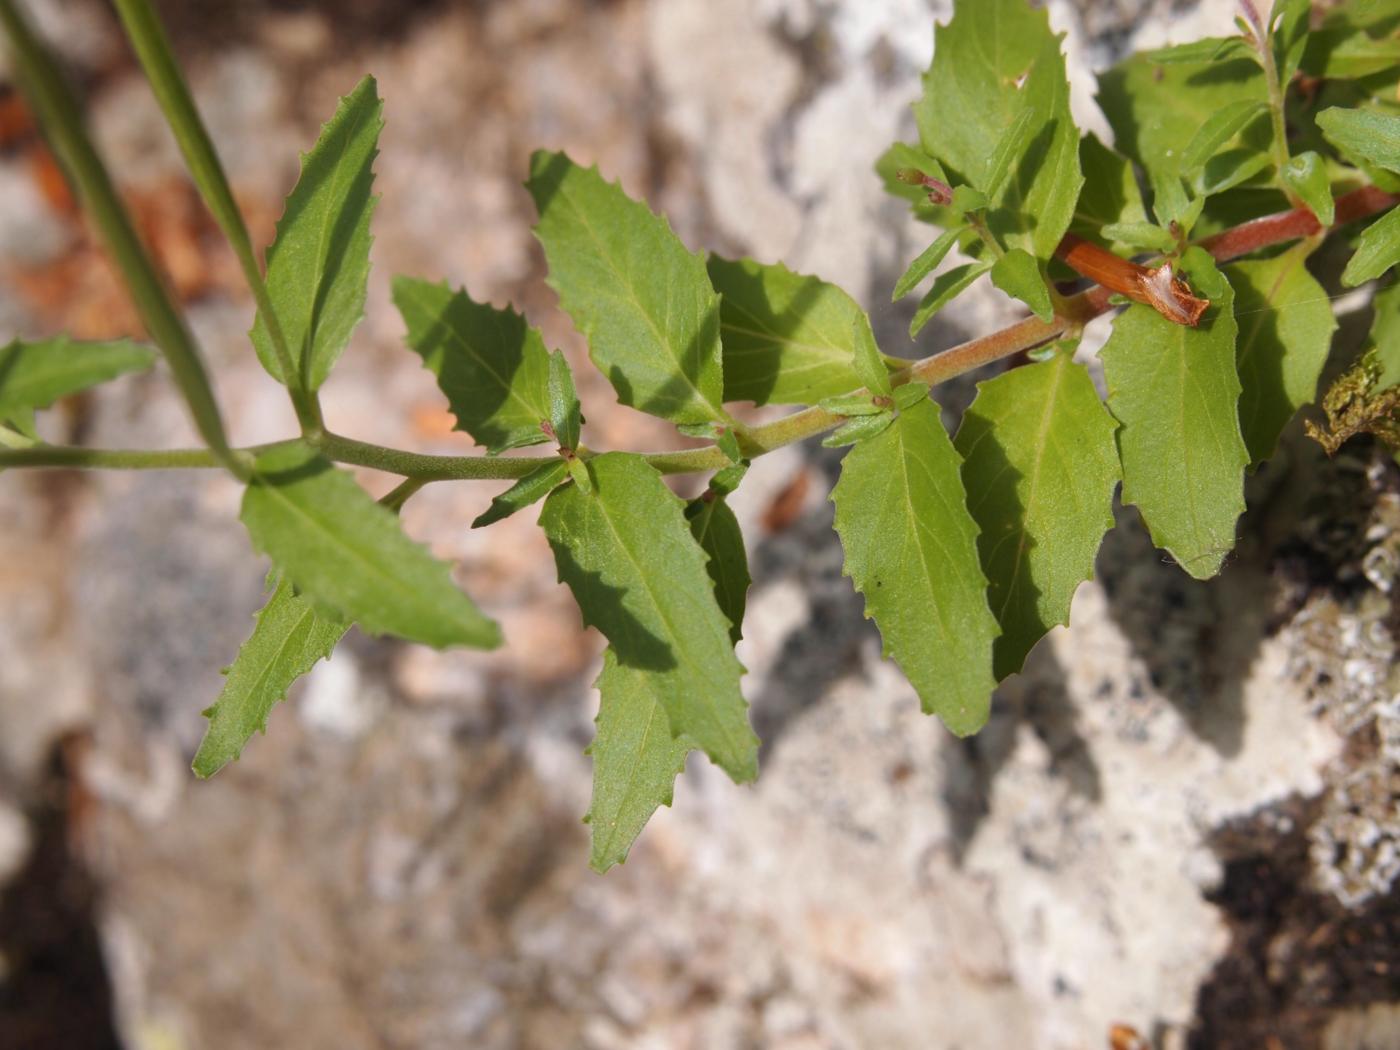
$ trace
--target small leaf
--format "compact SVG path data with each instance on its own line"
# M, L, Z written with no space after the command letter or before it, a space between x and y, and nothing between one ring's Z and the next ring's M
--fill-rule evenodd
M306 599L297 595L289 581L282 579L264 608L257 614L254 631L241 648L233 664L226 671L227 679L216 703L204 712L210 723L193 762L193 771L206 779L237 758L255 732L265 732L270 709L285 698L290 686L322 659L327 659L350 625L346 620L320 615Z
M1397 12L1392 2L1347 3L1327 12L1320 27L1310 33L1300 64L1301 68L1311 76L1332 79L1369 78L1400 66L1400 36L1395 34Z
M874 337L868 318L862 313L852 321L853 362L856 373L861 382L872 394L889 395L892 389L887 369Z
M408 328L407 342L434 375L457 420L456 429L466 432L493 454L512 448L536 444L550 440L539 425L550 418L549 383L549 357L540 334L517 312L475 302L464 290L454 291L447 286L399 276L393 282L392 297Z
M1275 62L1280 84L1286 88L1292 82L1308 43L1311 0L1276 0L1270 13L1268 24L1271 30L1271 41L1275 54Z
M1393 208L1362 231L1358 241L1357 250L1349 261L1342 275L1342 285L1353 287L1380 276L1400 261L1400 208Z
M920 150L914 148L905 143L900 142L894 144L889 152L893 164L900 169L911 169L944 183L948 182L948 176L937 160Z
M867 440L882 433L893 421L895 417L893 413L887 410L883 410L876 414L857 416L849 420L823 439L822 446L828 448L837 448Z
M915 337L922 328L945 306L983 274L992 268L992 262L978 261L957 266L939 275L935 280L930 290L922 299L910 325L910 337Z
M1233 313L1234 293L1203 250L1193 247L1183 256L1182 267L1193 288L1212 304L1197 328L1172 323L1149 307L1134 304L1116 319L1111 337L1099 355L1104 365L1110 409L1122 425L1118 437L1123 470L1123 502L1137 505L1157 545L1166 550L1193 576L1202 580L1216 574L1235 541L1235 522L1244 509L1243 474L1250 458L1240 432L1238 409L1240 386L1235 363L1237 325Z
M570 484L555 490L547 499L539 520L555 553L559 576L572 590L587 623L597 627L608 640L620 666L646 676L646 689L664 705L673 737L688 737L739 783L756 776L757 740L747 722L747 705L738 687L742 668L734 656L728 620L717 603L703 553L695 542L677 499L658 473L637 455L609 453L591 459L586 466L592 480L592 493Z
M18 420L34 409L47 408L60 398L80 391L125 374L147 370L155 361L155 352L125 339L107 342L79 342L60 336L51 339L36 341L15 340L0 349L0 418Z
M1321 156L1312 150L1292 156L1282 171L1282 180L1314 214L1322 226L1327 227L1333 224L1335 217L1335 207L1325 162Z
M1369 334L1369 347L1376 349L1381 368L1377 384L1383 388L1400 384L1400 283L1394 283L1376 293L1372 301L1373 318Z
M563 481L568 472L568 464L562 459L551 459L513 484L509 489L494 498L489 508L472 522L472 529L485 527L507 517L545 497L551 490Z
M743 537L737 518L722 497L712 492L690 501L686 506L685 515L696 543L708 557L707 570L714 587L715 597L721 611L729 621L731 642L736 643L741 639L747 591L751 583Z
M999 680L1019 671L1032 647L1054 624L1068 624L1071 600L1079 583L1092 577L1095 557L1104 533L1113 526L1113 493L1120 476L1114 421L1100 401L1087 372L1065 353L1049 360L1018 368L978 385L978 395L965 414L954 444L964 459L961 475L968 492L968 508L980 529L978 547L989 584L988 601L1003 630L995 645L995 675Z
M708 490L718 496L724 496L735 491L746 474L749 466L748 462L741 460L717 471L712 476L708 486Z
M1326 292L1307 270L1305 260L1315 245L1305 242L1273 258L1235 263L1224 271L1235 291L1235 313L1240 327L1237 348L1237 366L1242 389L1239 405L1240 426L1253 465L1271 457L1283 428L1299 408L1314 401L1319 377L1330 350L1332 334L1337 327Z
M904 411L928 397L930 389L928 383L918 382L909 382L895 389L893 397L897 409Z
M720 302L706 274L704 255L688 251L666 221L601 176L596 168L579 167L563 153L535 152L527 185L540 215L535 231L544 248L549 267L549 283L559 295L560 303L589 343L591 359L614 385L620 402L677 423L726 420L720 338Z
M1226 104L1214 113L1201 125L1184 150L1182 157L1182 172L1188 176L1198 170L1226 144L1256 119L1268 113L1268 104L1262 100L1240 99Z
M657 807L672 804L675 776L682 771L691 745L684 737L673 737L659 689L665 684L647 671L621 664L614 649L610 648L604 652L603 669L595 684L601 694L595 739L588 750L594 766L592 802L585 820L591 828L590 866L599 873L625 861L631 846Z
M1054 317L1054 309L1048 288L1035 258L1021 249L1011 249L995 262L990 271L992 283L1002 291L1025 303L1040 320L1048 322Z
M369 269L370 219L378 198L371 194L378 136L383 125L381 104L373 77L366 77L341 101L332 119L323 126L315 146L301 158L301 175L288 199L267 257L267 289L295 364L312 391L319 387L346 346L363 313ZM249 333L262 364L273 377L287 384L261 315Z
M1220 153L1210 159L1201 171L1195 185L1200 196L1198 200L1203 201L1204 197L1219 194L1244 183L1271 166L1271 157L1254 149L1242 148Z
M1214 63L1239 58L1253 58L1253 50L1240 36L1221 38L1206 38L1180 45L1145 52L1142 56L1146 61L1162 65Z
M924 711L938 715L951 731L961 736L974 732L986 722L993 688L992 651L999 629L987 603L987 583L977 555L977 527L967 510L959 459L940 421L938 405L928 400L901 413L883 433L855 445L843 458L840 479L831 496L836 505L835 526L845 550L845 572L865 599L866 615L877 621L887 654L896 660L920 696Z
M1176 241L1169 231L1149 222L1134 222L1132 223L1115 223L1104 226L1100 232L1104 237L1132 248L1155 251L1164 253L1173 251L1176 247Z
M839 287L814 277L794 273L781 264L767 265L750 260L730 261L711 254L708 263L709 277L721 295L721 327L724 343L725 401L748 400L758 404L812 404L863 385L853 367L853 322L865 314L859 305Z
M396 515L374 501L353 479L305 444L290 442L267 450L257 457L254 476L244 493L241 517L254 542L325 618L357 621L369 634L389 634L441 648L455 644L488 649L500 643L500 632L452 582L450 569L403 533Z
M869 393L863 392L843 395L824 399L818 403L818 407L833 414L849 417L871 415L887 410L887 406L877 405Z
M995 199L1005 186L1013 165L1021 156L1025 149L1029 133L1035 122L1035 115L1030 108L1023 108L1013 118L1010 124L1004 129L988 164L984 184L979 186L989 199Z
M905 296L926 278L942 261L968 227L958 226L945 231L928 246L910 265L896 283L892 296L892 301L897 301Z
M575 450L579 444L581 421L581 408L568 364L561 351L554 351L549 355L548 370L548 393L550 408L549 418L560 448Z
M985 211L990 205L990 201L986 195L970 186L960 185L954 188L950 205L951 209L956 212L964 215L971 212Z
M1318 114L1315 121L1328 139L1347 155L1360 158L1393 172L1400 172L1400 115L1367 110L1332 107Z

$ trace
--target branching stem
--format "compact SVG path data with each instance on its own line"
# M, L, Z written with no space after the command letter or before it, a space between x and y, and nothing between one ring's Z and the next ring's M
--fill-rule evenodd
M1110 310L1113 290L1100 284L1061 301L1059 313L1050 323L1031 318L915 362L890 377L895 386L914 381L935 386L983 366L1078 332L1086 322ZM517 480L553 457L540 455L511 457L429 455L385 447L327 432L307 437L327 457L338 462L377 469L423 483L442 480ZM215 454L203 448L164 451L91 449L65 446L39 445L28 448L0 448L0 468L43 467L118 469L212 468L221 465ZM1299 208L1257 219L1203 240L1200 245L1221 262L1270 246L1322 232L1320 225L1308 208ZM748 428L737 435L745 456L752 458L838 427L846 418L812 406L764 425ZM711 471L728 466L728 457L716 445L692 449L646 453L647 462L664 474ZM1338 198L1334 228L1395 206L1400 198L1370 186ZM240 465L248 465L257 454L287 442L237 449L233 453ZM580 448L579 455L590 456L598 453Z

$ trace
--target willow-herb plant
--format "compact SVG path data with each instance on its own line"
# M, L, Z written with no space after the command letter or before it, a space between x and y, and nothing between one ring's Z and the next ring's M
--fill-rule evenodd
M958 0L914 105L918 145L894 144L878 166L889 188L940 230L893 289L899 299L933 278L914 315L911 336L982 275L1030 309L1026 320L909 365L880 351L865 312L840 288L781 266L691 252L650 208L562 153L537 152L528 175L552 287L623 403L665 419L705 447L649 454L587 449L570 367L519 314L433 282L399 276L392 287L410 347L435 375L460 427L486 449L484 457L431 456L368 444L325 430L316 396L364 312L380 102L370 77L349 92L307 155L262 270L211 143L148 0L114 1L203 198L233 247L258 307L250 342L269 374L287 388L302 434L259 448L230 448L195 340L134 232L53 58L12 0L0 0L16 71L52 146L130 289L148 334L172 370L206 448L137 452L54 446L37 436L33 414L63 396L153 364L156 355L136 342L13 341L0 352L0 467L224 468L244 486L241 520L272 563L271 597L229 670L193 768L208 777L236 757L294 681L330 653L350 626L437 647L501 645L501 631L452 581L449 567L403 534L395 512L425 483L453 479L514 480L472 526L484 527L543 499L539 522L586 621L606 637L595 742L591 863L601 870L621 861L695 748L740 782L756 777L758 739L749 725L736 652L749 580L742 535L727 502L754 456L828 431L827 446L849 445L832 498L847 571L925 709L961 736L984 725L994 688L1068 612L1112 519L1114 489L1139 510L1155 542L1197 579L1215 575L1234 544L1246 473L1272 455L1285 423L1314 398L1336 326L1328 297L1338 278L1306 265L1329 235L1355 243L1339 286L1374 282L1400 261L1400 0L1358 0L1313 13L1307 0L1243 0L1238 35L1133 55L1100 77L1099 103L1115 134L1113 149L1074 126L1060 38L1025 0ZM1371 349L1322 401L1328 426L1308 425L1330 448L1355 433L1400 435L1400 285L1376 293ZM1028 359L983 383L954 436L945 431L930 387L1017 354ZM1087 321L1121 306L1101 359L1107 403L1073 352ZM406 480L377 503L337 463L379 468ZM727 407L735 402L805 406L761 427L743 424ZM662 478L682 471L711 474L705 494L683 503ZM547 444L544 454L500 458L506 449ZM967 261L939 269L954 247Z

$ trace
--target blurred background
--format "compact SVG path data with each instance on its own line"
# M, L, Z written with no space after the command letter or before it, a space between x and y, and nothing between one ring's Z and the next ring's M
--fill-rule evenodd
M736 499L755 579L740 654L764 760L758 785L740 789L696 758L623 867L599 877L587 868L588 759L601 639L583 629L530 511L475 534L466 527L503 485L432 484L406 506L406 528L458 566L457 578L506 632L500 651L450 654L351 634L281 705L238 763L203 783L188 771L220 674L250 630L265 572L237 521L238 489L218 473L9 472L0 478L0 1048L740 1048L1092 1048L1130 1045L1349 1050L1400 1046L1400 717L1394 663L1400 500L1395 464L1363 445L1328 463L1293 434L1279 460L1254 478L1239 552L1219 580L1196 584L1154 551L1134 511L1125 512L1076 602L1074 630L1056 630L998 693L988 730L959 742L919 710L844 577L827 497L840 453L792 447L758 460ZM585 349L546 287L523 178L532 148L565 148L664 212L689 246L788 264L839 283L872 310L886 350L919 357L1018 316L990 287L969 293L910 343L907 306L887 305L893 280L928 240L872 174L876 156L903 135L947 0L202 0L159 4L258 244L265 244L320 124L364 73L376 75L385 104L368 315L322 394L331 428L367 440L430 452L470 453L387 297L394 273L464 284L476 298L518 304L580 366ZM253 308L107 6L94 0L26 0L84 95L98 142L203 342L235 441L249 444L292 434L296 421L247 344ZM0 333L101 338L138 331L134 313L13 92L0 97ZM1094 74L1133 49L1231 32L1227 0L1051 0L1051 24L1064 33L1079 126L1108 134L1093 102ZM63 403L42 423L50 439L101 446L168 447L196 443L184 410L160 370ZM622 407L592 368L577 367L591 447L660 447L676 438L659 422ZM972 376L939 396L952 422L974 393ZM1356 345L1369 311L1354 301L1340 337ZM361 473L376 495L393 479Z

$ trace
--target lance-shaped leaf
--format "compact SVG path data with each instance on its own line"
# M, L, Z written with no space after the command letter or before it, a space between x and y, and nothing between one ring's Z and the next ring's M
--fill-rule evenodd
M1348 263L1342 275L1342 285L1354 287L1380 276L1400 262L1400 208L1393 208L1365 229L1359 237L1356 251Z
M555 351L549 356L548 369L548 394L550 406L549 420L559 446L572 451L578 447L582 421L581 408L570 368L562 352Z
M1111 337L1101 352L1109 394L1109 407L1122 426L1118 436L1123 472L1123 502L1137 505L1157 545L1166 550L1193 576L1204 579L1216 574L1235 541L1235 522L1244 509L1243 474L1250 457L1241 435L1238 412L1240 384L1236 368L1234 297L1230 286L1203 251L1192 248L1183 258L1183 271L1195 290L1212 303L1196 329L1172 323L1147 306L1133 305L1116 319Z
M831 496L836 505L835 526L845 550L845 571L865 598L865 612L880 627L885 653L896 660L920 696L924 711L938 715L955 734L968 735L986 723L993 687L993 645L999 629L987 602L987 583L978 558L976 524L968 511L958 456L940 422L938 406L928 399L906 409L882 433L857 443L843 459L840 479Z
M743 537L736 517L724 498L710 492L687 503L685 513L694 539L708 558L707 569L719 607L730 623L730 638L735 644L741 639L747 591L751 583Z
M271 598L257 616L254 631L241 648L233 664L225 670L226 682L215 704L204 712L210 723L193 762L194 773L208 778L237 757L255 732L265 732L270 709L284 699L293 681L310 671L317 661L328 658L350 623L339 618L320 615L309 601L297 595L287 579L279 581Z
M589 343L592 360L611 381L621 402L678 423L692 423L726 419L720 337L720 304L706 274L704 255L688 251L665 220L625 194L618 184L605 181L596 168L579 167L564 154L541 151L533 155L528 187L540 215L535 231L544 248L549 268L548 284L559 294L560 304Z
M500 644L500 631L452 581L449 567L403 533L397 515L374 501L352 478L305 444L297 442L276 446L257 457L254 477L244 494L241 517L255 544L324 617L356 621L369 634L389 634L441 648L454 645L489 648Z
M1317 152L1309 150L1291 157L1280 174L1285 186L1294 192L1313 213L1323 227L1332 225L1335 218L1335 204L1325 161Z
M954 226L941 234L912 262L896 283L892 296L892 301L898 301L911 291L935 270L968 227L964 226Z
M715 290L721 294L721 328L724 342L724 400L747 400L759 404L814 404L822 399L863 386L853 367L853 323L865 315L859 305L840 288L816 277L795 273L782 264L766 265L750 260L729 260L710 255L707 268ZM890 371L901 365L887 362Z
M1021 0L960 0L949 23L936 28L933 64L924 76L922 97L914 108L924 150L942 162L957 182L966 182L991 197L988 225L1007 247L1020 247L1039 259L1049 259L1069 225L1082 182L1078 157L1078 134L1069 111L1069 92L1059 40L1050 30L1045 10L1033 10Z
M545 497L553 488L563 481L568 472L568 465L564 459L554 459L547 462L516 482L507 490L493 499L489 509L472 521L472 528L482 528L505 518Z
M377 199L372 193L377 141L383 123L374 78L366 77L341 102L310 152L302 155L300 177L288 199L267 257L267 289L296 367L312 391L321 386L363 315L369 266L370 221ZM286 383L264 321L259 315L250 334L260 359L271 376Z
M1363 0L1337 6L1325 14L1321 26L1309 34L1300 67L1311 76L1325 78L1368 78L1400 66L1400 38L1395 32L1400 13L1392 0Z
M665 707L672 735L688 737L739 783L756 776L757 739L748 724L746 703L738 685L743 669L734 655L729 621L717 603L702 550L697 546L678 500L655 470L638 456L612 452L587 461L591 492L573 483L556 490L547 498L540 520L554 552L560 579L571 587L586 623L596 626L607 638L621 666L648 678L648 689Z
M1337 327L1326 292L1307 270L1304 262L1314 246L1305 242L1275 257L1232 264L1224 271L1235 291L1235 311L1239 325L1237 366L1242 389L1239 404L1240 427L1253 464L1271 457L1282 429L1299 408L1315 400L1318 380L1330 349L1332 334Z
M145 370L153 364L156 356L152 350L129 341L81 342L59 337L36 341L15 340L0 349L0 418L23 418L31 411L48 407L61 398L125 374Z
M954 444L963 459L962 476L968 492L968 508L980 529L978 546L989 585L988 600L1003 630L995 646L995 673L998 680L1019 671L1032 647L1052 626L1069 623L1071 601L1078 584L1092 577L1095 556L1104 533L1113 526L1112 497L1121 472L1114 437L1116 424L1100 400L1086 371L1065 352L1041 363L1019 367L978 386L978 395L965 414Z
M464 290L454 291L444 283L437 284L406 277L396 277L391 293L408 329L407 342L435 376L457 419L457 427L493 453L550 440L540 425L551 418L548 390L549 356L539 332L514 311L475 302Z
M890 379L868 318L861 314L852 322L853 362L855 370L862 383L872 394L888 396L892 391Z
M684 737L673 737L660 690L665 682L644 669L623 665L611 647L604 654L603 669L595 684L601 694L595 739L587 750L593 761L593 798L585 821L591 828L590 866L601 873L624 861L633 843L657 807L672 804L675 776L683 770L685 759L692 746Z
M909 330L911 338L915 337L932 318L978 278L992 268L993 263L989 261L976 261L954 267L936 277L929 291L920 302L911 321Z
M1318 114L1316 123L1330 141L1348 155L1365 160L1391 171L1400 172L1400 116L1368 110L1333 107Z

